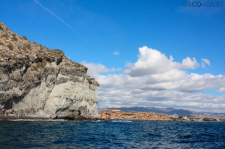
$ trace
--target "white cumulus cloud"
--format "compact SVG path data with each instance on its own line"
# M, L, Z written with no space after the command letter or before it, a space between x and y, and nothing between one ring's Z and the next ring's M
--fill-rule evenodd
M225 91L225 75L220 75L204 74L202 75L195 73L188 74L184 69L196 69L199 65L196 59L187 57L181 62L183 63L175 62L172 56L169 58L164 54L157 50L146 47L142 47L139 50L138 60L134 63L127 63L125 67L129 67L119 74L113 74L111 73L106 75L98 74L104 72L114 72L122 69L111 68L110 69L101 64L89 63L83 62L81 63L88 67L88 74L96 79L100 84L99 91L99 107L112 107L151 106L155 106L179 108L183 108L204 111L225 111L225 96L214 96L200 93L194 94L192 93L203 91L209 89L222 87L217 91L221 92Z
M198 62L197 62L195 58L193 58L193 62L190 57L185 58L187 59L183 59L182 63L181 68L190 69L195 69L200 66Z
M139 53L137 62L133 64L129 63L125 65L129 67L129 68L124 71L124 73L134 77L147 75L163 73L167 72L173 69L194 69L198 67L199 67L199 63L197 62L195 58L194 57L192 61L190 57L188 57L185 59L183 59L182 63L175 62L172 60L174 60L172 56L170 56L169 60L164 54L157 50L149 48L145 46L141 48L139 48Z

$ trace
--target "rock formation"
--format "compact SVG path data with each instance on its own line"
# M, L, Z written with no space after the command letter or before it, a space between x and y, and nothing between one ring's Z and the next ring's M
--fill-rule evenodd
M52 50L34 42L28 41L26 36L21 37L13 32L0 21L0 98L0 118L66 118L70 119L91 118L98 118L99 116L96 103L98 103L97 94L97 89L99 85L97 81L86 74L88 69L82 65L68 59L61 50Z
M123 112L117 111L113 110L115 111L100 111L99 113L101 118L104 119L111 119L128 120L153 120L168 121L172 121L172 119L167 115L163 114L159 114L148 112L137 112L133 113L129 112Z

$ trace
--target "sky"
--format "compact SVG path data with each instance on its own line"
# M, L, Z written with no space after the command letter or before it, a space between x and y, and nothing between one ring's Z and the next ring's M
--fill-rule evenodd
M165 0L157 1L143 0L139 1L135 0L82 0L10 0L1 0L0 7L1 11L0 20L2 22L14 32L22 36L27 36L28 40L36 42L52 49L58 49L63 50L68 58L74 61L82 64L88 67L88 75L95 78L100 84L98 91L98 108L115 107L164 107L190 110L204 112L225 113L225 0L205 0L193 1L177 0L171 1Z

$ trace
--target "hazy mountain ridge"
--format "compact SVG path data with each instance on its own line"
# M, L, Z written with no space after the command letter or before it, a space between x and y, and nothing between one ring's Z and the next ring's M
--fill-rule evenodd
M157 113L166 114L170 116L183 116L183 117L187 116L201 118L217 118L221 119L225 118L225 114L221 113L213 113L199 112L193 111L182 109L166 108L148 107L132 107L126 108L128 107L115 108L111 107L113 108L100 108L99 111L105 111L114 109L118 109L124 112L152 112Z

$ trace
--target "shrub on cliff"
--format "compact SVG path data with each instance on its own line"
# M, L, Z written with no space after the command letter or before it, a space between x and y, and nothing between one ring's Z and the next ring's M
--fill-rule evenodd
M43 48L43 47L40 43L40 49L42 52Z
M0 45L4 45L4 43L0 42Z
M23 45L22 48L24 51L26 50L27 46L25 45Z
M31 50L32 49L30 44L27 44L26 48L27 46L27 49Z
M46 66L47 62L45 61L41 62L38 62L37 64L37 68L44 68Z
M13 41L17 41L18 39L18 37L17 39L14 35L12 39Z
M13 41L17 41L19 39L15 36L17 35L15 33L11 35L13 36L12 39Z
M22 36L23 39L26 40L27 40L27 37L26 36Z
M1 37L5 37L7 40L9 37L10 36L6 33L2 35L1 36Z
M11 50L13 50L13 45L10 43L7 47Z
M14 57L12 59L16 61L18 61L18 58Z
M38 68L35 66L33 66L33 70L38 71Z

